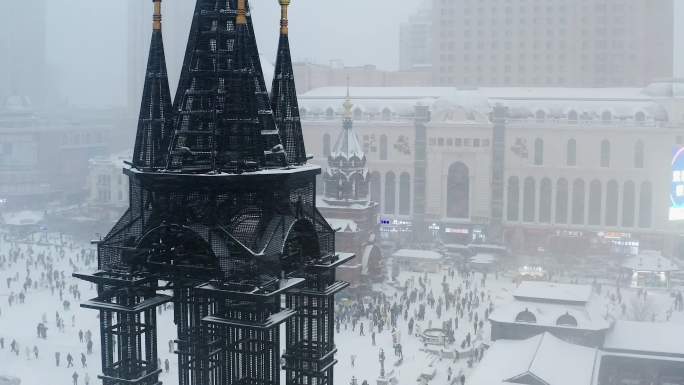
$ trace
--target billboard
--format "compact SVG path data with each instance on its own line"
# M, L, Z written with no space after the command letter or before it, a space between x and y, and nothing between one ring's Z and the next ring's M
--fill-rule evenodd
M671 170L672 172L670 197L669 218L670 221L675 221L684 220L684 147L676 147L673 152L671 164Z

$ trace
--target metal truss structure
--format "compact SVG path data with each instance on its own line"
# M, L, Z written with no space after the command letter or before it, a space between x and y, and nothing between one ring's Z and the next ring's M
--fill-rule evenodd
M336 253L334 232L315 207L315 179L321 168L306 163L287 35L287 0L280 0L282 11L280 43L272 94L268 96L261 68L247 0L197 0L178 90L171 105L161 32L161 0L153 0L155 8L152 39L133 159L124 172L130 179L130 207L107 235L98 242L98 272L74 275L97 285L98 296L81 306L100 311L103 385L158 385L159 379L156 307L173 302L180 385L242 384L247 385L280 385L280 369L285 369L287 385L324 385L333 384L334 348L334 295L348 284L335 279L335 269L354 255ZM283 363L281 368L281 326L285 333Z

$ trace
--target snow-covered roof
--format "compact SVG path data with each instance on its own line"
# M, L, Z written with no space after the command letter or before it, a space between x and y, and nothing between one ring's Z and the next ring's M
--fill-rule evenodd
M624 321L616 321L611 329L607 332L604 344L603 349L609 351L616 351L638 353L656 353L680 356L684 356L684 344L681 342L684 337L684 324L669 322L646 322Z
M468 380L470 385L487 385L523 383L526 378L534 378L536 383L541 383L549 385L566 385L591 384L594 374L597 349L572 344L561 340L549 333L543 333L525 340L499 340L494 342Z
M474 264L491 264L496 263L497 259L498 259L495 255L487 253L479 253L471 257L469 261Z
M407 249L400 249L393 254L394 257L404 258L423 259L438 260L442 259L442 254L434 251L429 250Z
M7 212L0 214L0 222L10 226L25 226L36 225L40 223L44 220L44 213L40 211L36 211L24 210L25 211L11 212Z
M489 318L492 321L503 323L511 323L532 324L545 327L556 328L569 328L596 331L610 328L610 323L602 317L600 309L590 306L548 303L515 300L508 304L496 307ZM516 319L522 312L530 312L534 316L535 322L530 322L516 321ZM575 319L577 326L573 326L559 321L563 315L569 315Z
M679 271L681 269L674 262L667 258L663 257L660 252L649 250L644 250L638 255L630 258L625 261L622 266L625 268L638 271L663 272Z
M515 298L520 300L560 302L585 303L589 301L592 293L592 289L590 285L582 285L568 284L540 281L523 281L517 289L512 293Z
M653 88L581 88L559 87L486 87L470 89L461 89L454 87L352 87L350 91L356 108L364 112L379 113L388 109L392 114L405 115L412 114L416 105L424 105L432 107L434 121L487 121L491 107L499 103L509 108L509 113L512 118L534 118L538 111L542 111L548 119L566 117L573 110L581 120L583 115L601 121L604 112L609 112L612 119L634 119L641 112L644 120L664 121L668 119L667 110L657 102L663 92L647 91ZM341 103L345 100L347 89L344 87L322 87L310 91L300 96L300 107L314 114L326 115L329 110L338 115L342 114Z
M337 158L341 157L347 160L351 160L354 156L360 160L364 158L365 154L362 147L359 142L355 131L351 123L347 124L345 123L340 132L337 138L330 155L330 158Z
M349 219L331 218L326 218L326 219L330 226L334 229L341 229L338 231L345 232L358 232L358 224L354 221Z

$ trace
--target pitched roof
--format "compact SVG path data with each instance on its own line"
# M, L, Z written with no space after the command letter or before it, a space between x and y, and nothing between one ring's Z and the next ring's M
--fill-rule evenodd
M652 353L684 357L684 346L681 339L684 335L684 324L679 324L671 322L646 322L624 321L616 321L611 329L607 332L603 347L604 350L637 353Z
M519 383L524 384L568 385L591 384L595 368L597 349L572 344L561 340L549 333L543 333L525 340L497 340L485 354L483 359L470 377L468 382L473 385L489 385Z

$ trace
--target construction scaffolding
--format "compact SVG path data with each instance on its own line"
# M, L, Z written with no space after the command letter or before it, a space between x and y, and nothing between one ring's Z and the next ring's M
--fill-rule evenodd
M178 91L171 108L161 32L161 0L154 0L153 32L133 161L123 170L129 179L130 207L102 240L98 241L98 272L74 275L97 285L99 296L81 305L100 311L103 385L159 385L156 306L173 303L180 385L248 384L253 385L280 385L281 340L280 326L285 323L286 337L284 358L287 384L332 384L335 349L334 340L334 294L347 285L335 279L335 268L354 256L335 253L335 233L316 208L315 180L321 168L306 163L291 70L287 29L282 28L275 81L280 89L271 100L266 92L247 0L197 0ZM283 146L279 124L287 128L288 146ZM281 26L286 25L288 0L280 0L284 11ZM277 119L272 110L281 111Z

